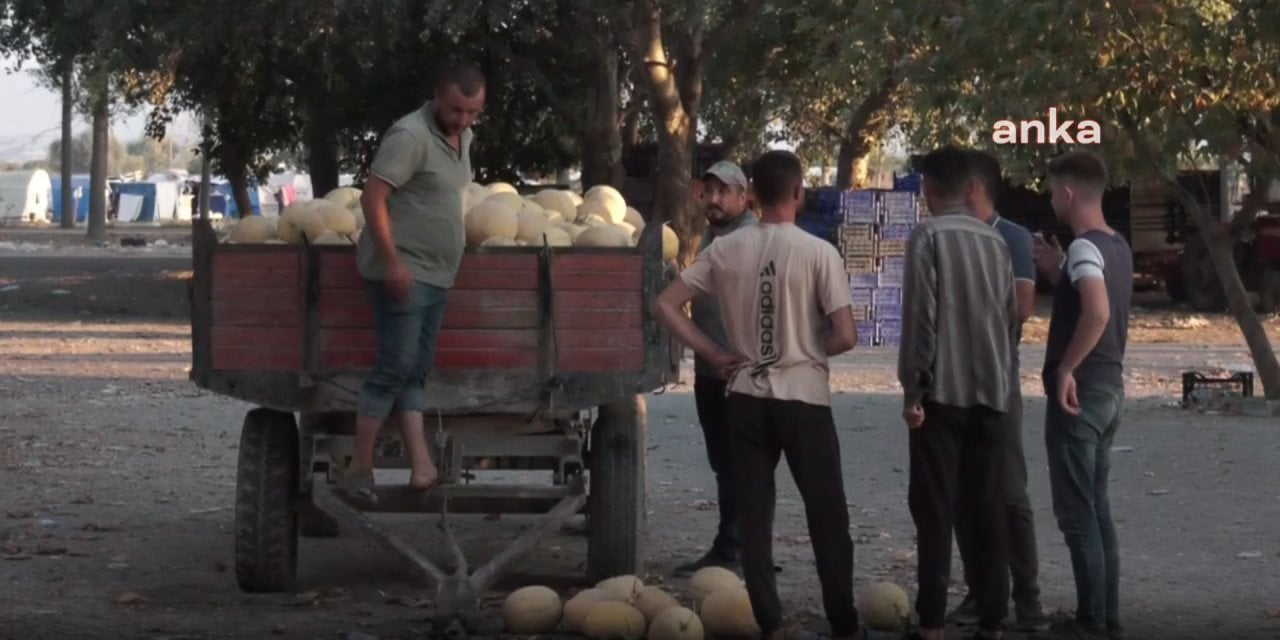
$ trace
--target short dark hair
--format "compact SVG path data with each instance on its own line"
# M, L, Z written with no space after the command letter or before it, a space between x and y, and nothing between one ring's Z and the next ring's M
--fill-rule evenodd
M952 144L931 151L923 157L920 164L921 173L941 195L947 197L960 195L968 182L973 176L971 155Z
M452 86L457 86L460 92L467 97L473 97L485 87L485 77L477 65L462 62L449 64L442 69L436 80L434 88L437 93L444 93Z
M799 158L793 153L782 150L771 150L763 154L751 164L751 180L756 198L760 205L766 206L778 204L797 188L802 185L804 174L803 166Z
M1105 162L1097 155L1089 151L1081 150L1067 152L1054 158L1049 162L1047 172L1051 178L1064 179L1084 185L1100 195L1104 192L1109 180Z
M981 182L987 195L993 203L999 199L1003 186L1003 181L1000 162L995 156L984 151L975 149L969 152L973 177Z

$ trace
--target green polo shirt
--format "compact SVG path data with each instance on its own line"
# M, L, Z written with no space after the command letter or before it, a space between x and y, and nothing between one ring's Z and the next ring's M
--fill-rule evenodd
M391 236L401 259L416 281L444 288L452 288L465 248L465 232L463 220L463 194L472 177L469 155L472 133L469 128L461 135L461 152L457 151L450 145L433 116L431 102L393 124L384 137L370 168L370 173L389 183L394 188L387 199ZM357 244L358 271L365 278L376 280L383 278L384 264L377 254L373 233L362 233Z

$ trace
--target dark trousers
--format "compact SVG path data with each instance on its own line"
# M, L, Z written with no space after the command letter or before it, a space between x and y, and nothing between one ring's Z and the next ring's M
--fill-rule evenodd
M1117 537L1110 509L1108 490L1110 467L1110 450L1121 421L1125 391L1120 384L1084 381L1078 379L1077 394L1081 409L1079 415L1067 414L1052 395L1047 409L1045 435L1054 512L1070 554L1077 593L1076 619L1085 626L1101 632L1105 623L1117 623L1119 619L1119 557Z
M972 546L981 628L988 631L1003 631L1009 596L1007 534L1005 500L1006 474L1005 452L1012 431L1008 415L982 407L958 408L925 402L925 424L909 433L910 463L909 506L917 531L918 571L918 593L916 606L921 628L944 629L951 562L952 539L957 503L963 501L976 517L978 524Z
M733 474L742 533L742 563L745 580L755 617L766 638L784 624L782 606L777 592L772 552L773 524L776 497L775 469L783 454L803 501L826 612L834 637L853 635L859 627L853 592L854 546L849 530L849 519L844 488L839 443L830 407L794 401L764 399L733 393L728 400L732 431Z
M718 532L713 544L713 550L725 560L737 559L741 544L732 485L732 458L728 404L725 394L726 381L708 376L697 376L693 385L698 418L703 432L707 456L710 466L716 477L719 518Z
M1006 456L1007 483L1005 500L1006 522L1008 527L1009 565L1012 582L1012 597L1017 612L1038 610L1040 591L1038 584L1038 554L1033 513L1027 489L1027 469L1022 440L1023 398L1017 388L1008 415L1011 431ZM963 564L965 582L970 594L977 594L978 566L974 552L976 537L982 534L979 522L966 501L958 501L955 536Z

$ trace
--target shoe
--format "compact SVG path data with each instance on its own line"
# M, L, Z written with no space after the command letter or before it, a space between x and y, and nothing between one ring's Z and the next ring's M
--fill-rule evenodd
M1107 636L1083 625L1074 618L1053 623L1047 631L1042 634L1037 634L1035 638L1043 638L1047 640L1105 640Z
M722 567L731 570L736 570L740 567L736 555L725 553L717 549L713 548L697 560L678 566L673 574L678 577L684 577L692 574L700 569L712 566Z
M1015 606L1016 615L1015 630L1026 632L1042 632L1048 630L1051 626L1051 621L1043 612L1041 605L1037 602L1024 606Z
M959 605L952 611L946 617L947 622L961 626L970 626L978 624L980 617L976 596L972 594L967 594Z

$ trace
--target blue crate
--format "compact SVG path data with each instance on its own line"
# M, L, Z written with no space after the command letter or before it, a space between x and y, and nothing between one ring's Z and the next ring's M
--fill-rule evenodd
M876 328L877 344L884 346L896 346L900 344L901 340L901 320L876 320Z
M841 210L843 214L844 223L849 225L860 224L875 224L880 221L882 209L880 205L878 192L865 190L844 191L842 197Z
M880 272L884 274L892 274L901 275L905 270L905 257L901 256L890 256L882 259Z
M914 173L909 173L898 175L895 173L893 180L893 189L896 191L909 191L914 193L918 193L922 192L923 178L922 174Z
M872 305L877 306L889 304L901 305L902 301L902 292L901 288L893 287L881 287L873 290L872 295Z
M884 241L903 242L907 241L909 237L916 225L908 223L889 223L879 226L879 239Z
M853 273L849 275L849 285L851 289L858 288L874 289L880 286L879 281L879 274L874 272L863 272L861 273Z
M811 211L820 212L840 211L842 207L842 191L834 189L816 189L808 192L804 208Z
M901 303L885 302L887 303L873 303L871 310L872 317L876 320L901 320L903 311Z
M877 289L867 288L857 288L851 287L850 292L853 304L858 305L871 306L874 302L874 293Z
M877 330L875 321L856 321L855 325L857 333L857 341L859 346L874 346L876 340Z

